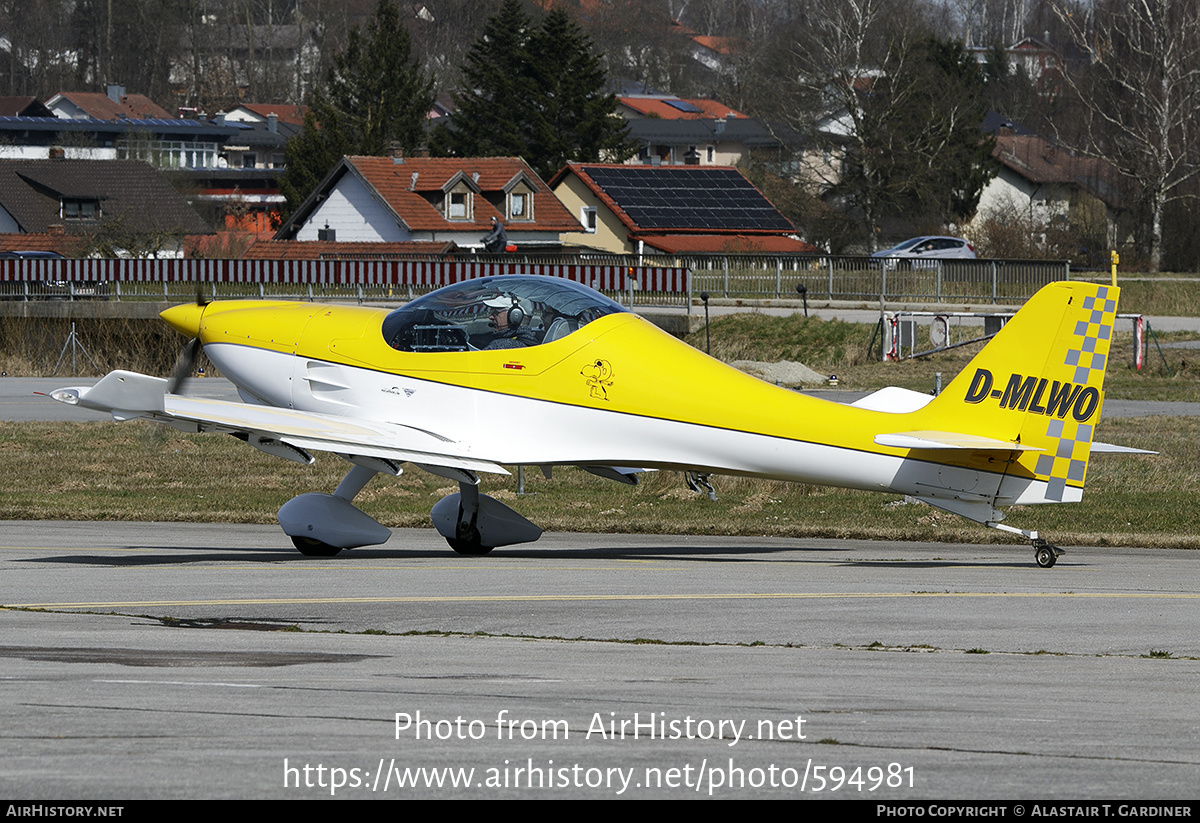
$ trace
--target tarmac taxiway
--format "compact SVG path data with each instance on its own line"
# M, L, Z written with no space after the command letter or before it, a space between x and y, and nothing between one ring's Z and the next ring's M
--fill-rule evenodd
M397 530L390 543L325 560L300 557L276 528L209 524L9 522L0 530L0 711L4 718L0 786L10 799L421 797L814 797L872 799L1196 799L1200 761L1200 712L1194 694L1200 667L1200 552L1139 549L1070 549L1053 569L1037 569L1027 547L750 538L548 534L538 543L474 559L454 556L432 530Z

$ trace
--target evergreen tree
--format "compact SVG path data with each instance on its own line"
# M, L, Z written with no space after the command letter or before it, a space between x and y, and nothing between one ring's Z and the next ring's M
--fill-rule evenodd
M965 54L960 43L930 37L905 50L897 50L867 91L856 93L855 130L843 176L832 191L862 211L873 230L887 210L924 222L961 223L973 217L982 189L996 172L991 155L995 138L980 131L986 108L982 75L975 59Z
M438 125L431 138L431 149L434 154L445 156L523 156L526 150L530 100L534 94L528 83L529 54L526 47L532 25L519 0L505 0L500 10L487 21L482 34L469 51L462 71L467 91L454 97L457 109L452 126Z
M281 185L289 213L297 208L344 155L384 155L394 144L409 153L423 142L424 124L433 101L432 83L412 58L410 35L400 21L394 0L380 0L364 35L353 29L344 51L335 57L323 87L315 89L310 97L304 132L287 142L286 169Z
M603 92L607 78L598 58L592 54L590 39L560 6L550 11L529 41L530 62L529 73L535 93L531 100L531 118L527 159L541 177L548 180L568 161L598 161L605 155L610 159L624 160L634 151L627 141L628 126L615 113L615 96Z
M444 156L522 156L544 180L550 178L567 160L596 161L603 157L622 161L635 151L626 138L626 125L615 115L616 98L603 92L607 77L599 61L591 52L591 41L562 8L554 8L535 29L518 0L506 0L497 14L488 20L483 34L469 52L463 71L468 91L455 97L458 109L450 124L437 127L430 143L433 153Z
M987 111L983 72L978 63L959 42L930 36L920 41L904 68L912 73L911 96L894 125L907 132L908 151L897 169L903 178L911 181L907 197L901 197L901 206L911 205L947 224L965 222L974 215L983 188L995 174L996 164L991 155L995 145L995 136L982 134L981 126Z

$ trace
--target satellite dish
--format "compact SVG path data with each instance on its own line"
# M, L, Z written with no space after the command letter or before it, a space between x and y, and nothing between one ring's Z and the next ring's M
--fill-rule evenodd
M949 338L949 321L947 317L942 315L937 315L932 321L929 334L931 343L935 349L940 349L945 347Z

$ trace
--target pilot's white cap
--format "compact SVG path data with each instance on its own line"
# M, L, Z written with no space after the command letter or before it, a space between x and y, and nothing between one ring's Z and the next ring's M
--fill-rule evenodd
M514 307L518 302L516 298L508 294L502 294L483 300L483 304L493 308L502 309L508 309Z

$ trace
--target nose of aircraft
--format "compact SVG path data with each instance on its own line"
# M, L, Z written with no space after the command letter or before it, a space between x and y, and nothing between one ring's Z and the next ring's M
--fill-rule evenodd
M198 337L201 319L205 306L195 303L188 303L171 307L160 313L160 317L174 328L190 337Z

